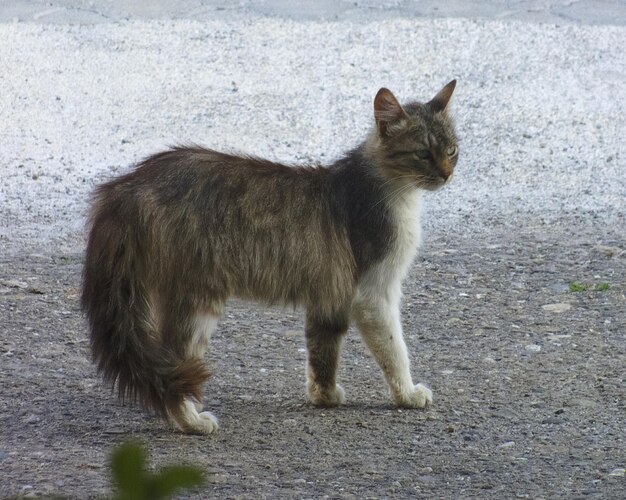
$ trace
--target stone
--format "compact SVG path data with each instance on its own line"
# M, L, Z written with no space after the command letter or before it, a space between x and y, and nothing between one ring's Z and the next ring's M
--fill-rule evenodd
M555 303L551 304L547 304L542 306L542 309L547 312L556 313L562 313L567 311L571 309L572 308L571 304L565 303Z

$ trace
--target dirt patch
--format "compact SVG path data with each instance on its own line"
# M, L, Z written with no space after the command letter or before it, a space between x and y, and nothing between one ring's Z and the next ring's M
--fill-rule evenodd
M626 387L626 242L618 227L576 219L556 225L506 229L471 239L441 234L431 235L406 284L403 321L416 381L424 381L434 389L435 405L426 411L393 408L380 372L355 331L350 332L343 352L340 380L347 392L347 405L333 410L315 409L305 401L303 321L301 312L233 302L223 317L208 360L216 373L204 389L206 405L220 418L221 431L213 437L185 436L135 407L119 403L100 380L89 360L86 326L78 307L81 255L27 255L3 258L0 274L0 489L2 496L59 494L76 498L110 494L107 461L112 447L130 438L145 442L155 468L173 462L189 462L206 470L207 485L190 498L397 497L448 498L619 498L624 494Z

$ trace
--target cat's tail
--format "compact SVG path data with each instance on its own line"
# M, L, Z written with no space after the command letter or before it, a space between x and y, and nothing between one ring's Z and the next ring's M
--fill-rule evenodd
M147 409L152 409L164 417L177 418L185 399L201 400L200 386L210 375L202 359L183 357L165 346L161 340L163 332L156 331L149 301L149 294L146 288L147 272L139 256L140 248L136 231L116 212L115 203L106 203L97 193L91 220L91 226L85 260L81 302L90 326L92 358L103 376L113 386L117 385L119 397L123 399L139 400Z

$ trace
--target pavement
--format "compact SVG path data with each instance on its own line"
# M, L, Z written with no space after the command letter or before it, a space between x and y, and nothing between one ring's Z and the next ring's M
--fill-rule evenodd
M567 23L589 25L624 25L626 21L626 2L618 0L561 0L509 1L455 0L443 2L435 0L414 1L406 0L310 0L298 1L262 0L240 0L233 2L226 0L116 0L95 1L91 0L8 0L0 8L0 23L13 21L67 24L85 24L144 19L190 19L205 21L220 19L272 17L291 19L299 21L312 20L320 21L337 20L367 21L395 18L445 18L454 17L470 19L516 20L543 23Z
M0 135L3 182L0 188L0 243L8 256L25 251L80 254L84 245L84 224L89 194L96 184L125 170L145 156L175 143L198 143L217 149L233 150L289 162L329 162L360 142L372 125L372 99L380 86L387 86L402 100L426 100L452 78L458 81L452 107L461 141L460 161L451 187L428 197L425 221L427 235L456 234L478 238L491 228L548 225L578 219L614 226L624 223L626 188L624 173L626 115L624 2L449 2L445 8L428 2L345 2L293 3L246 1L234 3L213 1L105 2L55 0L43 2L3 2L0 13Z
M380 86L390 87L401 100L426 100L453 77L458 81L452 105L461 145L460 161L451 187L428 196L425 218L426 240L457 237L480 240L504 230L536 229L564 225L601 243L606 235L596 229L626 227L626 177L624 173L626 113L625 1L497 1L487 2L329 1L309 2L186 0L92 2L83 0L4 1L0 7L0 169L3 179L0 189L0 252L8 258L26 253L80 255L84 246L84 226L90 192L99 182L126 171L142 158L175 143L193 143L295 163L330 162L360 142L372 125L372 99Z

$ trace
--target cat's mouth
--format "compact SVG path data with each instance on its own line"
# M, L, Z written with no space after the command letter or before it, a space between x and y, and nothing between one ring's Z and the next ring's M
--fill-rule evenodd
M445 178L440 176L436 177L431 177L426 180L422 180L419 184L419 187L425 189L429 191L436 191L443 187L451 182L453 175L451 174Z

